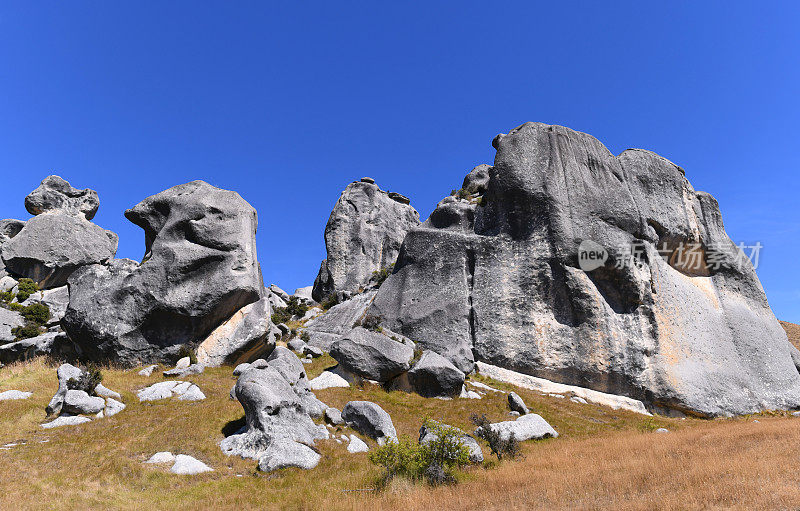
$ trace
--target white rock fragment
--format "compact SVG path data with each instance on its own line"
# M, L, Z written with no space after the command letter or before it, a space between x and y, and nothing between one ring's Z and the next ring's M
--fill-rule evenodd
M147 377L151 376L152 372L159 366L155 365L149 365L137 373L140 374L138 375Z
M348 447L347 448L348 452L352 453L367 452L369 449L366 443L361 440L361 439L354 435L350 435Z
M50 422L41 425L42 428L47 429L64 426L72 425L76 425L92 421L90 418L81 416L61 416Z
M158 452L153 455L146 461L143 463L153 464L170 463L174 463L176 459L176 456L170 452L166 451Z
M155 401L175 397L180 400L187 401L202 400L206 398L198 386L190 382L174 381L165 381L154 384L139 391L137 395L140 401Z
M190 456L180 454L175 457L175 462L170 471L172 473L182 475L193 475L213 471L213 469L204 463Z
M320 390L329 388L340 387L342 388L350 386L348 382L341 376L330 371L323 371L321 375L309 381L312 390Z
M27 399L32 396L32 392L27 392L16 390L7 390L9 391L0 392L0 401L7 400L18 400Z
M107 418L114 415L125 409L126 405L123 403L112 398L107 398L106 403L106 407L104 411Z

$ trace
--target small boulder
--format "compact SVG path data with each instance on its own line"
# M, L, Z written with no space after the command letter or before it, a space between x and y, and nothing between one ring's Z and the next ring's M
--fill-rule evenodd
M80 380L84 372L79 368L67 363L60 365L57 371L58 387L57 391L46 408L46 413L50 416L60 414L68 389L68 384L69 380Z
M541 439L551 437L558 437L558 433L540 416L536 414L527 414L520 417L513 421L507 421L491 424L492 430L499 432L502 439L507 440L513 432L515 440L524 441L534 439Z
M369 448L367 444L355 435L350 435L349 439L349 443L347 449L349 453L353 453L368 452Z
M193 475L213 471L213 469L204 463L190 456L180 454L175 457L175 463L169 471L174 474L185 475Z
M270 472L286 468L293 467L309 470L317 466L321 458L320 454L309 446L290 440L277 442L267 453L260 457L258 467L262 472Z
M145 367L137 373L141 376L149 377L152 373L158 366L155 364Z
M125 409L126 405L123 403L113 398L106 398L106 406L104 410L104 416L109 417L115 415Z
M143 463L153 464L170 463L174 463L176 459L176 456L170 452L157 452L146 461Z
M529 413L529 410L520 396L514 392L510 392L508 396L508 404L511 411L517 412L521 415L525 415Z
M96 414L104 410L106 404L104 399L100 397L89 396L85 391L79 390L67 390L62 407L62 411L72 414L85 414L87 415Z
M325 422L334 426L345 424L341 413L337 408L329 407L324 411L324 418Z
M27 399L32 396L32 392L27 392L16 390L7 390L9 391L0 392L0 401L9 400L18 400Z
M425 397L454 397L460 395L464 385L465 375L454 364L444 357L432 351L424 351L420 359L408 373L409 382L417 393Z
M385 383L410 369L410 362L414 355L413 348L395 341L380 333L374 332L361 327L356 327L341 339L333 343L330 350L330 354L344 369L361 377Z
M337 387L343 388L351 386L343 377L331 371L323 371L319 376L309 381L312 390L318 390Z
M388 442L397 442L397 434L391 418L387 412L382 409L379 405L368 401L351 401L346 404L342 412L342 417L347 424L355 430L377 441L379 445L383 445Z
M49 429L57 427L72 425L77 425L92 421L89 417L79 416L61 416L50 422L42 424L41 427L45 429Z

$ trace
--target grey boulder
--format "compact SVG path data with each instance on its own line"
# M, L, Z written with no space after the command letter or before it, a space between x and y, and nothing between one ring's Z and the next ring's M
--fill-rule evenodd
M424 351L418 362L408 372L408 380L414 391L424 397L454 397L460 395L464 385L465 374L446 358L432 351Z
M518 417L515 421L506 421L495 423L490 425L491 429L498 433L503 440L508 440L512 434L517 441L525 441L535 439L553 438L558 437L558 433L540 416L536 414L529 414Z
M330 349L330 354L345 370L364 378L381 382L386 382L409 370L414 353L413 349L407 345L395 341L380 333L374 332L361 327L353 329L341 339L333 343Z
M204 463L188 455L179 454L175 456L175 461L170 470L170 473L182 475L193 475L213 471L213 469Z
M375 440L381 445L397 441L397 434L391 418L388 413L377 404L367 401L352 401L347 403L342 411L342 417L347 424L355 430Z
M92 219L99 207L99 199L96 191L89 189L80 190L73 187L65 180L58 176L52 175L44 179L39 186L25 198L25 206L27 211L33 215L38 215L54 211L65 212L77 216L81 216L88 220Z
M89 396L85 391L79 390L67 390L64 399L62 407L62 411L71 414L96 414L104 410L106 403L104 399L100 397Z
M348 184L335 205L325 228L325 238L327 258L322 264L314 284L312 296L315 301L321 302L330 294L343 291L354 293L370 284L373 273L394 264L402 242L407 232L419 225L419 213L409 205L392 199L374 183L361 181Z
M6 344L14 341L15 337L12 332L12 329L25 325L25 319L17 312L1 307L0 308L0 344Z
M254 303L246 305L213 331L206 339L201 342L196 351L198 362L210 367L214 367L224 364L235 365L239 363L252 361L258 358L268 356L275 347L275 336L271 334L272 326L270 318L272 312L269 300L265 297Z
M309 344L330 352L331 345L351 330L353 326L363 315L375 296L376 291L367 291L332 307L326 312L308 321L305 325L303 331L309 334Z
M272 448L259 458L258 469L264 472L270 472L286 468L293 467L309 470L317 466L321 458L320 454L309 446L290 440L283 440L285 441L276 442Z
M336 426L344 424L344 421L342 417L341 411L336 408L328 407L324 413L324 418L325 422L331 425Z
M524 402L520 396L514 392L510 392L508 395L508 404L511 411L519 413L520 415L524 415L528 414L528 409Z
M43 355L49 355L56 359L61 359L74 357L76 353L74 345L67 335L62 332L56 331L49 331L38 336L0 345L0 362L5 363L10 363L21 360L26 360Z
M46 412L48 416L57 415L61 412L63 404L69 388L69 384L70 380L79 381L85 372L81 369L66 362L57 368L56 373L58 384L58 388L55 394L46 408Z
M126 259L113 261L109 266L93 265L81 268L69 279L70 303L61 325L84 352L84 357L97 360L112 360L130 365L145 361L170 360L185 343L200 343L217 327L245 306L258 301L263 294L263 284L255 247L256 211L236 193L220 189L202 181L192 181L149 197L125 213L126 218L145 230L145 254L142 264Z
M791 345L772 312L752 265L726 234L717 202L711 195L693 190L682 168L649 151L628 150L615 157L596 138L563 127L530 122L495 138L496 158L480 201L443 200L424 224L407 234L392 275L382 284L367 314L383 317L383 325L450 359L461 371L470 372L474 360L561 383L642 400L653 410L676 410L706 417L800 407L800 353ZM590 248L604 251L605 262L588 265Z

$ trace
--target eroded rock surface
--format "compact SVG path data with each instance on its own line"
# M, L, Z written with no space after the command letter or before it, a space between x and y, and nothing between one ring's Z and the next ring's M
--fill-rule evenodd
M367 313L383 317L383 325L450 359L461 371L470 372L475 359L545 379L642 400L655 409L670 408L705 416L749 413L767 409L800 408L800 354L790 343L770 309L754 270L725 232L718 204L709 194L693 190L680 167L647 150L628 150L615 157L594 137L559 126L528 123L495 138L495 166L481 170L464 182L472 196L445 198L424 224L406 235L394 272L381 287ZM578 247L586 240L608 250L607 262L593 269L581 269ZM688 264L686 250L698 246L693 264Z
M312 292L313 299L321 303L331 293L341 292L354 293L368 286L374 273L395 263L402 242L407 232L419 225L419 213L399 196L392 198L372 182L362 180L348 185L337 202L326 225L325 236L327 258L322 264Z
M236 193L220 189L202 181L193 181L167 190L146 199L125 213L126 217L145 231L145 255L142 264L127 259L115 260L108 266L92 265L79 269L69 280L70 302L61 325L89 358L104 360L109 359L133 365L140 362L172 359L184 343L199 343L223 322L247 305L258 301L263 295L263 283L256 254L255 237L257 221L255 210Z

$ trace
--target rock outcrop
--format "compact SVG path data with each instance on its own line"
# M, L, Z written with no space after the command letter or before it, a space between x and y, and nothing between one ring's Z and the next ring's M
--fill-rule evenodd
M346 187L336 204L326 225L325 236L327 259L322 262L318 276L315 281L312 294L314 300L321 302L330 294L339 292L354 293L368 286L373 276L373 272L388 268L395 263L401 244L408 231L419 225L419 213L407 203L407 199L397 194L393 196L383 191L369 177Z
M367 291L333 307L324 313L308 321L305 325L303 330L309 334L309 343L324 350L329 351L333 343L338 340L352 329L354 324L362 317L375 296L376 291Z
M249 367L239 377L234 390L236 397L244 409L246 425L238 432L224 439L219 445L225 454L258 460L260 470L269 471L292 466L308 469L315 467L321 456L310 446L317 440L329 437L326 428L313 422L311 417L320 417L327 408L311 392L306 374L299 359L286 348L278 347L269 358L265 367Z
M673 409L706 417L800 407L800 352L791 346L771 311L752 265L725 233L718 204L709 194L693 190L680 167L647 150L628 150L615 157L594 137L562 127L530 122L494 139L495 166L472 172L459 196L445 198L423 225L407 234L393 273L381 287L367 313L383 317L383 325L450 359L465 373L476 360L562 383L642 400L654 409ZM605 264L584 265L579 254L582 242L605 251Z
M125 213L126 218L145 230L145 255L141 264L128 259L113 260L111 264L86 266L75 272L69 280L70 300L62 325L87 358L98 360L113 360L132 365L140 362L173 359L183 344L201 342L218 326L248 304L256 302L264 295L263 282L256 254L255 236L257 221L256 211L237 193L220 189L202 181L193 181L167 190L146 199Z
M213 331L208 337L201 342L196 351L198 362L206 366L218 366L225 363L235 365L269 355L275 347L275 336L272 331L273 326L270 320L271 308L268 298L264 297L257 302L245 306Z
M72 273L82 266L106 263L112 259L116 252L118 239L117 235L90 222L99 206L97 194L94 190L78 190L70 186L68 182L57 176L48 176L25 200L26 209L35 216L26 222L20 230L18 221L6 221L3 236L8 238L2 245L2 259L9 272L21 277L31 278L43 289L64 286Z

